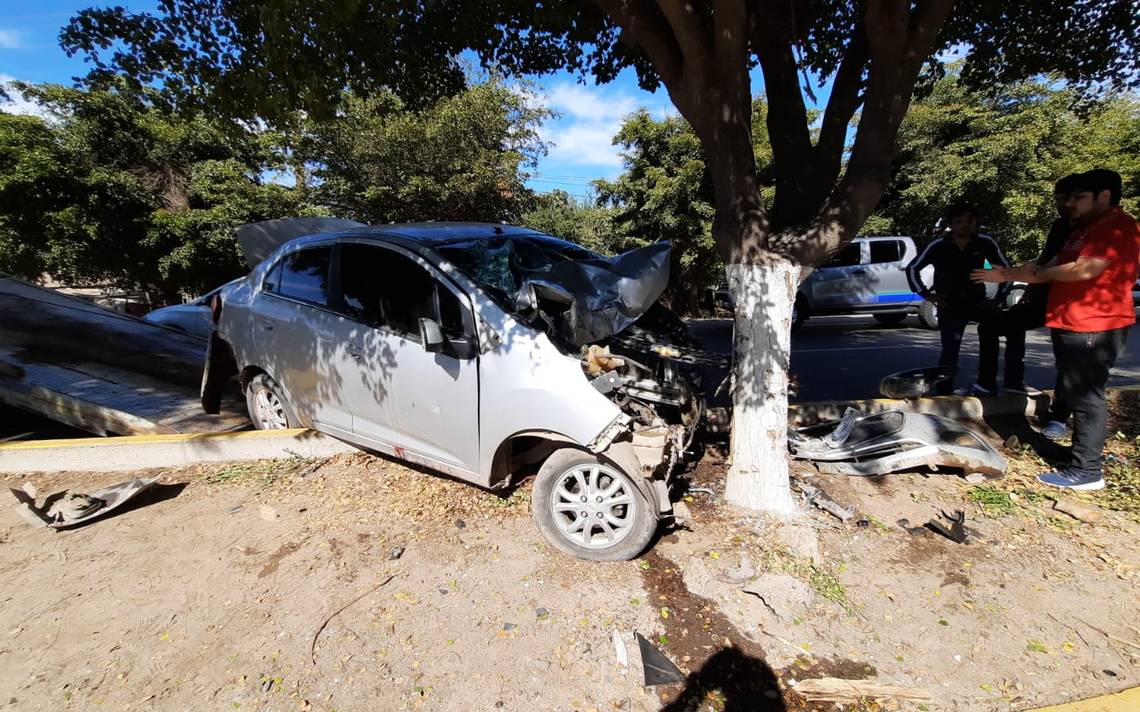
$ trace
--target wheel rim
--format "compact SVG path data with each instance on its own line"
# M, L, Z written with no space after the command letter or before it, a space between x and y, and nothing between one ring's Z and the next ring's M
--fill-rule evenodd
M553 518L562 536L577 546L589 549L605 549L617 544L632 532L637 514L638 503L629 481L610 467L599 464L574 466L559 476L551 495L550 506Z
M288 425L283 405L280 398L273 392L265 388L259 388L255 394L255 409L258 422L262 429L286 429Z

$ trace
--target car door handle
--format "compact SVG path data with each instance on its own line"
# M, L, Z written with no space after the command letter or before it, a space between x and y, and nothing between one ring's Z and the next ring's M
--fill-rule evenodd
M258 322L261 329L265 331L271 331L274 329L274 325L272 321L262 319Z

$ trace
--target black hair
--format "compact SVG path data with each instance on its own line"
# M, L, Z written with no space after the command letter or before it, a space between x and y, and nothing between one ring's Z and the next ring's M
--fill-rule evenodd
M978 211L971 205L964 202L957 202L950 205L945 212L945 216L947 220L952 220L958 217L966 215L970 215L976 218L978 217Z
M1095 195L1106 190L1110 191L1112 205L1119 205L1122 193L1122 179L1119 173L1106 169L1094 169L1080 175L1077 190L1082 191L1090 191Z
M1057 181L1054 187L1054 194L1059 193L1070 194L1080 186L1080 174L1073 173L1065 176Z

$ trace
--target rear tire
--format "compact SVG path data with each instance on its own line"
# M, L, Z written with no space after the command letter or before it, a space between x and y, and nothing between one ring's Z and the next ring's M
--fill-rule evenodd
M247 410L254 427L260 430L287 429L301 427L299 422L288 403L279 385L266 374L258 374L251 379L246 389Z
M890 326L901 324L906 319L907 315L905 312L890 312L886 313L878 313L873 315L876 321L882 324Z
M637 487L634 480L613 463L603 460L588 452L565 447L553 453L542 466L536 478L532 494L532 517L546 541L563 552L579 558L594 561L615 561L632 559L642 552L653 538L657 528L655 512L649 500Z
M920 323L924 328L933 330L938 328L938 309L934 304L928 301L923 301L918 310L918 318Z

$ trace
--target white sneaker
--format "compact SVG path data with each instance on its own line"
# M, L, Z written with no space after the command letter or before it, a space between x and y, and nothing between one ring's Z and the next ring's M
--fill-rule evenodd
M1068 429L1065 423L1057 421L1049 421L1041 431L1043 436L1051 440L1057 440L1063 438L1066 434Z
M1035 397L1043 395L1043 392L1035 387L1024 383L1020 385L1016 384L1006 387L1003 386L1003 390L1006 392L1022 395L1029 397Z

